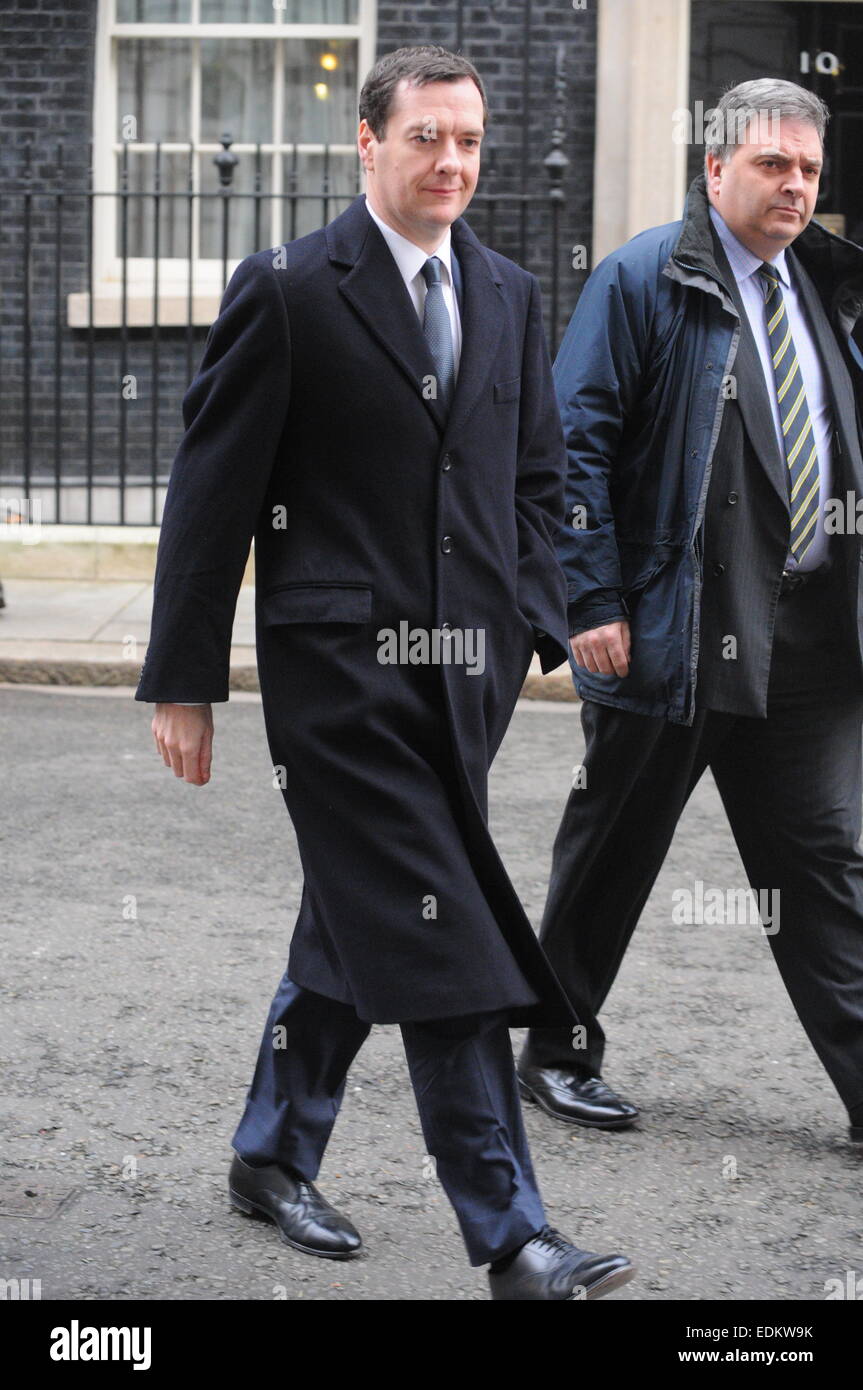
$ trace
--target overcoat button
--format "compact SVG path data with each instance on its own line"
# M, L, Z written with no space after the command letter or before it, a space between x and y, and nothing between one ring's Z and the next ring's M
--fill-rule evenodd
M727 502L732 505L736 504L738 500L738 492L733 491L727 495Z
M713 567L713 573L717 576L721 576L725 572L725 568L724 564L720 563L716 563Z
M441 543L441 552L448 555L452 550L452 538L449 536L443 536Z
M446 455L442 462L442 472L450 471L452 465L450 456Z

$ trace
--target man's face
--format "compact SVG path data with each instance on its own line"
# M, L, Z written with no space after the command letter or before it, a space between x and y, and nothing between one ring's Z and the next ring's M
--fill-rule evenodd
M367 175L367 193L374 210L399 233L425 248L435 250L449 225L464 212L475 191L480 167L480 146L483 134L483 106L479 91L471 78L412 87L402 80L395 92L383 139L378 141L364 119L359 126L358 147Z
M706 172L710 200L736 237L762 260L771 260L802 232L812 218L818 193L823 154L818 132L810 122L783 118L760 126L758 121L751 122L746 143L737 146L725 166L715 156L708 156Z

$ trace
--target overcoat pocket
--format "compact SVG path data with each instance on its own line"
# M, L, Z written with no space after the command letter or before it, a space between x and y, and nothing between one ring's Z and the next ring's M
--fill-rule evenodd
M494 400L496 403L519 400L521 389L521 377L515 377L515 378L494 384Z
M265 626L296 623L323 623L332 622L365 623L371 621L372 587L352 584L292 583L276 586L261 596L261 612Z

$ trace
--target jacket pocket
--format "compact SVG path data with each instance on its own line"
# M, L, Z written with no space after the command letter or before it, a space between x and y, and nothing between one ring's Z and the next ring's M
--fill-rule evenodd
M351 584L291 583L277 586L263 594L260 601L262 618L265 626L296 623L368 623L371 619L373 591L371 587Z
M683 547L655 542L633 542L618 539L618 550L621 568L622 590L625 595L643 589L658 571L679 553Z
M494 399L495 403L519 400L521 389L521 377L516 377L505 381L494 384Z

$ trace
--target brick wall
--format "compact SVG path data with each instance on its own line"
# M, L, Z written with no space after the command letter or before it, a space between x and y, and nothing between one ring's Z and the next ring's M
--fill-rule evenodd
M558 333L564 328L585 275L571 271L573 244L585 244L589 256L592 208L597 0L588 0L589 9L577 12L571 3L531 3L529 29L524 25L528 7L523 0L502 0L490 5L464 4L461 51L477 66L488 89L491 116L484 154L484 171L477 191L545 193L550 183L542 161L549 151L555 122L555 67L557 46L563 44L565 64L564 152L570 161L564 182L565 202L560 225L561 306ZM456 48L458 35L458 5L429 1L425 3L379 4L378 14L380 52L422 39ZM539 215L533 210L525 263L549 286L551 270L548 209ZM515 218L510 215L495 226L495 248L520 260L520 240ZM481 238L488 229L481 208L468 216Z
M147 329L128 332L126 371L137 378L138 400L122 401L120 330L96 330L91 354L88 333L66 327L66 295L87 288L87 199L70 191L85 189L92 118L96 0L0 0L0 338L0 496L14 493L28 445L33 475L50 481L58 469L64 478L86 474L89 436L94 480L109 483L120 473L121 419L125 434L125 473L135 478L167 477L181 430L180 403L192 364L198 362L206 330L175 330L160 330L156 404L154 409L152 335ZM492 4L462 6L462 51L476 63L487 85L492 116L479 192L538 194L528 215L526 253L522 258L522 224L514 200L497 207L492 228L480 200L468 215L478 234L540 275L546 292L551 282L549 179L543 165L555 123L555 63L558 44L564 45L566 80L563 149L568 157L559 241L560 309L557 336L562 332L585 274L571 270L571 246L590 241L596 10L575 11L570 3L532 3L528 34L524 0L499 0ZM458 5L435 3L380 3L378 13L378 52L423 40L457 47ZM32 145L32 200L21 197L25 143ZM57 199L39 196L62 185L67 189L58 220ZM29 280L26 288L24 252L29 222L31 249ZM112 519L106 510L94 519ZM62 519L79 519L67 510Z

